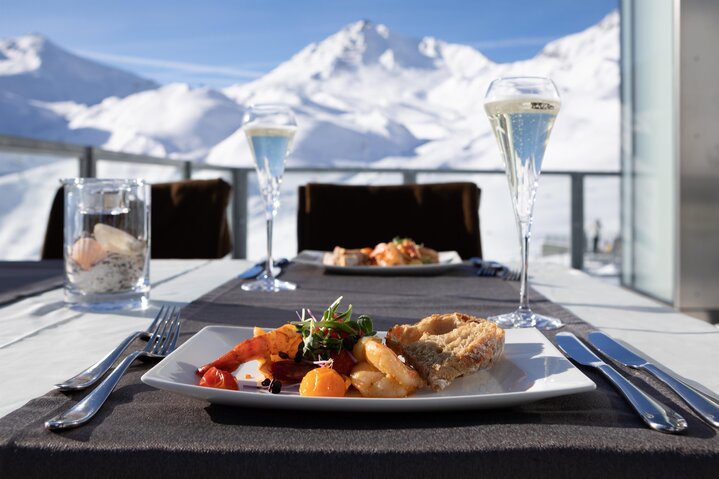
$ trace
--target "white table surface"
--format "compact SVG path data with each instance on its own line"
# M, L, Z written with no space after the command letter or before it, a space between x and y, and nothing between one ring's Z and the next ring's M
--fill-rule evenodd
M163 304L184 305L231 279L254 262L241 260L153 260L151 271L152 290L150 307L146 311L106 314L81 313L64 308L62 289L55 290L0 308L0 362L4 374L0 397L0 417L20 407L29 400L45 393L55 384L75 374L104 355L131 332L146 328ZM550 264L534 264L532 268L531 285L552 301L562 305L587 322L642 352L660 365L719 398L719 328L677 312L666 306L619 287L601 282L581 272Z

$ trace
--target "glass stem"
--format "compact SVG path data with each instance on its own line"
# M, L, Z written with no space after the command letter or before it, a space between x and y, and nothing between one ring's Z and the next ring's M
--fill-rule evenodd
M521 253L522 261L521 265L520 298L520 302L519 309L529 311L528 287L527 283L528 277L528 260L529 246L531 234L531 222L520 222L520 235Z
M273 265L272 249L273 227L273 219L272 215L269 215L266 221L267 227L267 251L266 268L265 266L267 276L269 280L273 280L274 278L272 269Z

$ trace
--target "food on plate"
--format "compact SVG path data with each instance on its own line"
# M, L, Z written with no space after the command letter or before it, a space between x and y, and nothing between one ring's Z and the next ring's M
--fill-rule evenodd
M424 382L415 370L404 364L394 352L381 342L367 339L358 343L353 350L357 355L358 362L352 370L350 377L352 384L363 396L392 398L408 396L416 390L424 386Z
M366 315L361 315L355 320L351 320L352 308L351 304L344 313L337 311L343 297L338 297L323 314L319 321L309 309L303 309L299 317L299 321L291 323L297 328L297 332L301 335L302 341L295 357L299 357L308 360L334 360L332 355L338 355L342 351L350 350L363 337L376 335L371 318Z
M218 369L215 367L211 367L205 372L200 381L200 386L211 387L220 389L237 390L239 389L237 382L234 376L229 372Z
M412 239L396 237L390 242L377 244L374 249L367 247L359 249L346 249L336 245L332 253L327 253L323 259L323 263L336 266L390 266L430 264L439 262L439 254L435 250L416 243Z
M277 361L267 361L267 369L260 368L260 372L267 378L275 379L284 384L295 384L301 382L307 373L318 367L313 362L297 362L293 360L281 360Z
M361 395L366 397L389 398L400 398L408 396L409 391L398 382L391 377L382 372L367 362L357 363L350 376L353 386L358 390Z
M381 339L375 336L369 336L360 338L354 346L352 352L353 356L357 362L365 362L367 361L365 353L366 347L366 343L371 341L374 342L381 342Z
M501 355L504 347L504 331L494 323L488 320L459 313L434 314L412 325L397 325L389 330L385 339L388 347L405 358L408 362L430 386L435 391L444 389L457 377L490 367Z
M364 353L367 361L377 369L395 380L404 387L411 391L423 386L423 381L415 370L404 364L393 351L384 344L380 342L366 342Z
M198 369L198 374L202 375L213 366L224 371L232 372L238 368L241 364L251 360L262 359L266 361L273 355L278 355L281 353L289 354L296 350L302 339L297 333L296 328L292 324L288 324L267 333L259 335L238 344L229 352L212 362Z
M353 266L366 266L371 264L370 259L370 253L372 252L372 248L353 249L347 249L337 246L334 249L333 253L326 253L322 263L331 265L352 267Z
M340 313L341 296L327 308L319 319L307 308L298 313L299 319L268 332L258 327L254 328L254 336L237 344L233 349L215 360L197 369L201 386L235 390L241 387L262 387L275 394L280 393L284 386L298 386L300 395L307 396L342 397L348 394L379 398L403 398L428 385L436 391L444 388L456 378L491 366L503 352L504 331L489 321L459 313L431 315L415 324L396 325L388 332L384 342L376 337L371 318L365 315L352 319L352 305ZM263 378L261 382L238 381L233 374L242 363L256 359Z
M349 376L356 361L350 351L360 339L376 334L370 317L361 314L356 320L351 318L352 312L351 304L343 313L339 311L341 296L317 319L309 308L298 314L299 320L268 332L258 327L254 328L253 337L239 343L230 351L213 361L197 369L196 373L204 379L207 374L211 376L200 385L212 387L219 382L214 376L218 370L231 374L243 363L256 359L267 384L260 383L272 392L279 392L282 384L306 384L299 390L313 396L325 395L334 396L339 393L339 388L325 386L336 382L337 377L341 378L342 396L351 384ZM320 368L330 369L331 373L316 371Z
M332 368L328 367L320 367L312 370L307 373L301 381L299 390L301 395L306 396L343 397L347 389L347 385L345 380L341 374Z

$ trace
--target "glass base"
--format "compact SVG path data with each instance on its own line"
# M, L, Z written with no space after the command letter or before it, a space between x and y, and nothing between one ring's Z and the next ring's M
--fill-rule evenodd
M68 307L74 310L85 312L107 312L133 310L145 310L149 305L149 287L141 291L133 291L114 293L93 293L81 294L68 288L65 291L65 302Z
M276 292L281 291L293 291L297 289L297 285L295 283L279 280L266 274L262 274L257 280L248 283L242 284L241 288L246 291Z
M528 309L520 309L513 312L496 316L489 317L488 319L494 322L504 329L519 328L526 328L533 327L542 330L554 330L563 327L564 323L559 319L535 313Z

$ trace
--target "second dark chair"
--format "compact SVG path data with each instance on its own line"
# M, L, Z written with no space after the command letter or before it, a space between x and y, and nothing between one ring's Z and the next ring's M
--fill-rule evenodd
M480 190L475 183L460 182L456 183L422 184L383 186L360 186L310 183L299 188L299 202L297 228L299 252L306 249L330 251L337 245L348 248L371 247L380 242L386 242L397 236L407 237L439 251L455 250L464 258L475 256L482 257L479 221Z

